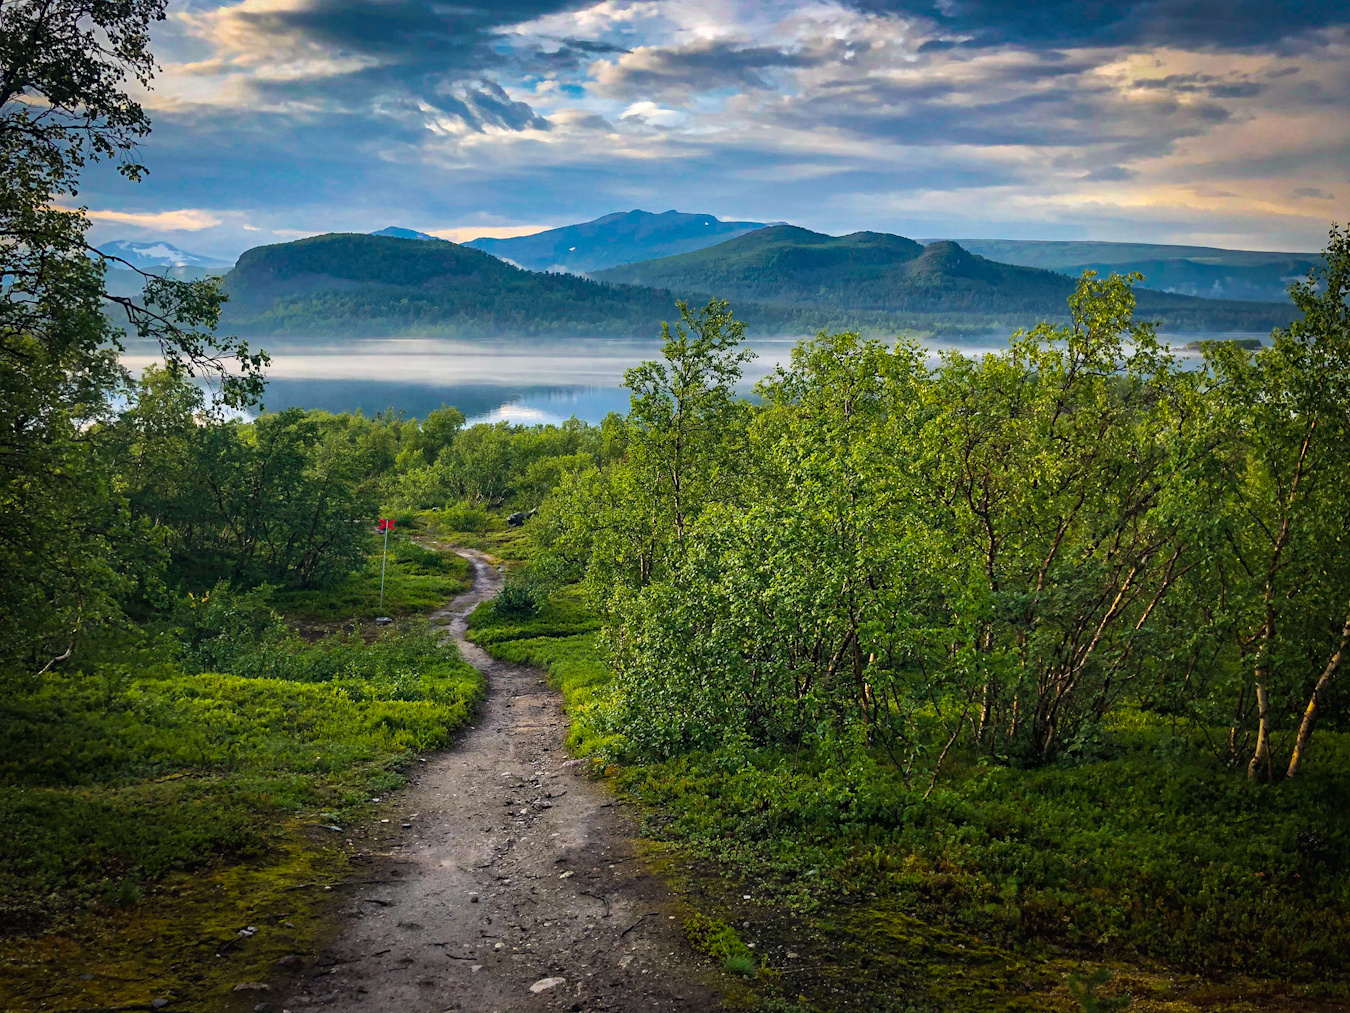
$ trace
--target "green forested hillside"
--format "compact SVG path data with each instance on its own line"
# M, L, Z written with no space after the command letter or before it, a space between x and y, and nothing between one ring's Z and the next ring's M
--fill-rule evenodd
M958 239L959 243L972 252L1000 262L1055 271L1075 277L1088 268L1104 273L1142 273L1144 288L1215 299L1281 302L1286 301L1289 282L1307 275L1310 269L1323 263L1320 254L1221 249L1217 248L1143 243L1118 243L1094 241L1038 241Z
M1040 318L1063 318L1073 281L1056 273L1001 264L971 254L952 242L923 246L902 237L867 232L838 238L778 225L699 251L602 272L601 280L523 270L479 251L451 243L335 233L247 251L224 281L228 296L221 327L246 336L362 337L409 333L461 337L611 335L649 334L673 314L676 298L736 297L738 313L752 333L789 334L848 328L870 333L960 333L1034 325ZM1176 330L1265 330L1288 321L1290 308L1250 303L1228 303L1141 292L1141 309Z
M454 244L352 234L329 234L299 241L248 250L224 281L230 300L222 317L222 327L252 335L339 335L368 336L412 331L448 335L568 333L627 333L649 329L669 313L674 298L666 293L597 283L575 276L524 271L482 252Z
M595 274L601 280L708 294L731 299L838 308L855 312L931 314L1021 314L1061 316L1075 281L1055 272L1000 263L973 254L954 242L942 241L925 246L900 236L866 232L834 237L791 226L772 226L699 251L615 268ZM1290 309L1273 305L1211 301L1164 293L1138 292L1140 310L1178 329L1266 329L1289 321Z

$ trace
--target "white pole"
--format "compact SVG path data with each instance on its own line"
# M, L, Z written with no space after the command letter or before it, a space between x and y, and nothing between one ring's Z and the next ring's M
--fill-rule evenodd
M387 551L389 531L390 526L386 522L384 530L384 546L382 562L379 611L383 613L383 602L385 587L385 575L387 563Z

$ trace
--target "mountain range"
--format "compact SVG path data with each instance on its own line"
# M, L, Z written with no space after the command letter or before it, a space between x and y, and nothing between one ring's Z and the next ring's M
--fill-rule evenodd
M974 254L956 242L941 240L925 244L885 233L863 232L837 237L785 225L767 227L700 251L634 263L593 274L598 280L722 296L731 300L787 305L810 305L858 312L1060 317L1077 281L1067 275L1045 269L1002 263ZM1188 327L1205 315L1235 320L1270 316L1260 303L1224 302L1140 289L1136 293L1139 312L1166 319L1173 328Z
M1286 300L1289 282L1306 277L1312 268L1323 264L1321 254L1247 251L1192 246L1076 241L1034 241L957 239L958 243L973 253L1008 264L1047 269L1075 277L1089 268L1103 274L1140 272L1145 278L1140 287L1207 298L1278 302Z
M764 223L720 220L711 215L682 213L673 210L658 214L634 209L625 213L610 214L588 222L545 231L534 235L503 239L479 238L465 244L531 270L591 273L631 262L694 251L764 227Z
M1287 285L1321 263L1321 254L1230 250L1207 247L1135 243L966 239L918 239L919 246L954 242L961 250L998 264L1041 269L1076 279L1085 270L1144 274L1137 288L1212 299L1287 303ZM766 227L763 222L723 221L711 215L633 210L531 235L504 239L482 237L463 244L529 270L595 275L629 283L648 270L608 275L605 271L713 247ZM106 244L99 249L118 260L109 261L108 285L119 294L137 294L140 284L132 271L119 270L122 261L141 269L190 279L220 273L231 265L226 261L185 251L170 243L120 240ZM392 225L371 234L378 237L447 242L425 232ZM858 236L883 234L858 233L849 241L857 247ZM953 291L944 299L948 304L959 298ZM923 263L910 269L922 273Z
M444 241L435 236L415 230L393 226L389 226L369 234L373 236L431 241Z
M1031 325L1042 319L1064 319L1074 280L1055 272L993 262L947 240L926 246L902 237L873 232L835 237L789 226L768 226L695 251L598 271L594 279L566 273L529 271L467 245L388 236L333 234L248 250L223 281L230 296L221 327L245 335L357 337L397 334L491 337L515 335L634 335L655 333L660 321L673 317L676 297L701 302L712 296L731 298L734 311L756 333L797 334L825 329L894 334L899 331L966 333ZM1140 310L1175 331L1265 330L1289 321L1293 309L1286 305L1211 300L1171 294L1140 292Z

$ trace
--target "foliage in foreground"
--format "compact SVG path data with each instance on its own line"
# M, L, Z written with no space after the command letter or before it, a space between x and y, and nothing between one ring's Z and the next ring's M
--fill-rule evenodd
M850 755L882 751L906 784L936 784L946 757L972 749L1003 765L1038 766L1108 752L1116 713L1133 707L1187 725L1218 761L1270 780L1301 773L1318 722L1343 727L1346 707L1333 686L1350 642L1350 494L1342 476L1350 466L1350 234L1333 228L1324 271L1290 289L1302 317L1258 351L1215 342L1200 369L1184 369L1135 311L1130 279L1084 277L1070 302L1071 322L1016 333L1006 349L974 359L952 350L933 363L916 344L887 347L854 334L819 335L758 386L759 405L738 398L744 325L716 300L667 333L663 359L628 371L633 406L609 442L622 450L567 472L539 510L540 563L584 581L606 621L629 744L651 760L739 746Z
M1269 785L1238 778L1169 724L1136 712L1113 727L1112 756L1021 770L964 755L937 789L906 784L883 752L845 757L823 751L721 748L645 762L626 739L614 674L595 633L577 632L588 617L573 586L530 619L503 616L484 605L471 616L471 637L500 658L544 667L564 694L571 723L568 747L578 755L620 759L619 784L642 803L645 833L673 843L754 885L757 897L816 918L842 905L895 909L1011 947L1062 946L1097 957L1149 957L1194 970L1242 972L1306 982L1334 982L1350 972L1350 893L1339 871L1350 859L1350 818L1338 802L1349 790L1350 739L1338 733L1325 736L1326 765L1290 785Z
M128 905L163 874L219 859L257 857L271 846L285 817L300 813L332 823L347 818L371 796L398 783L397 768L409 753L443 746L452 730L467 722L482 691L481 676L424 624L413 623L370 642L338 635L311 645L287 634L252 596L219 592L213 631L200 622L180 661L163 641L66 675L50 675L0 699L0 849L7 858L0 872L0 918L10 931L31 932L64 924L91 904ZM260 617L253 637L246 634L240 617Z

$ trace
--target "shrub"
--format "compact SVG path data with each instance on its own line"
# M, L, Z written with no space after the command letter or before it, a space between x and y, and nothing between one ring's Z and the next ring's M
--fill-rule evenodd
M449 530L481 534L491 529L494 520L488 512L471 504L459 503L447 505L441 513L439 519L443 527Z

